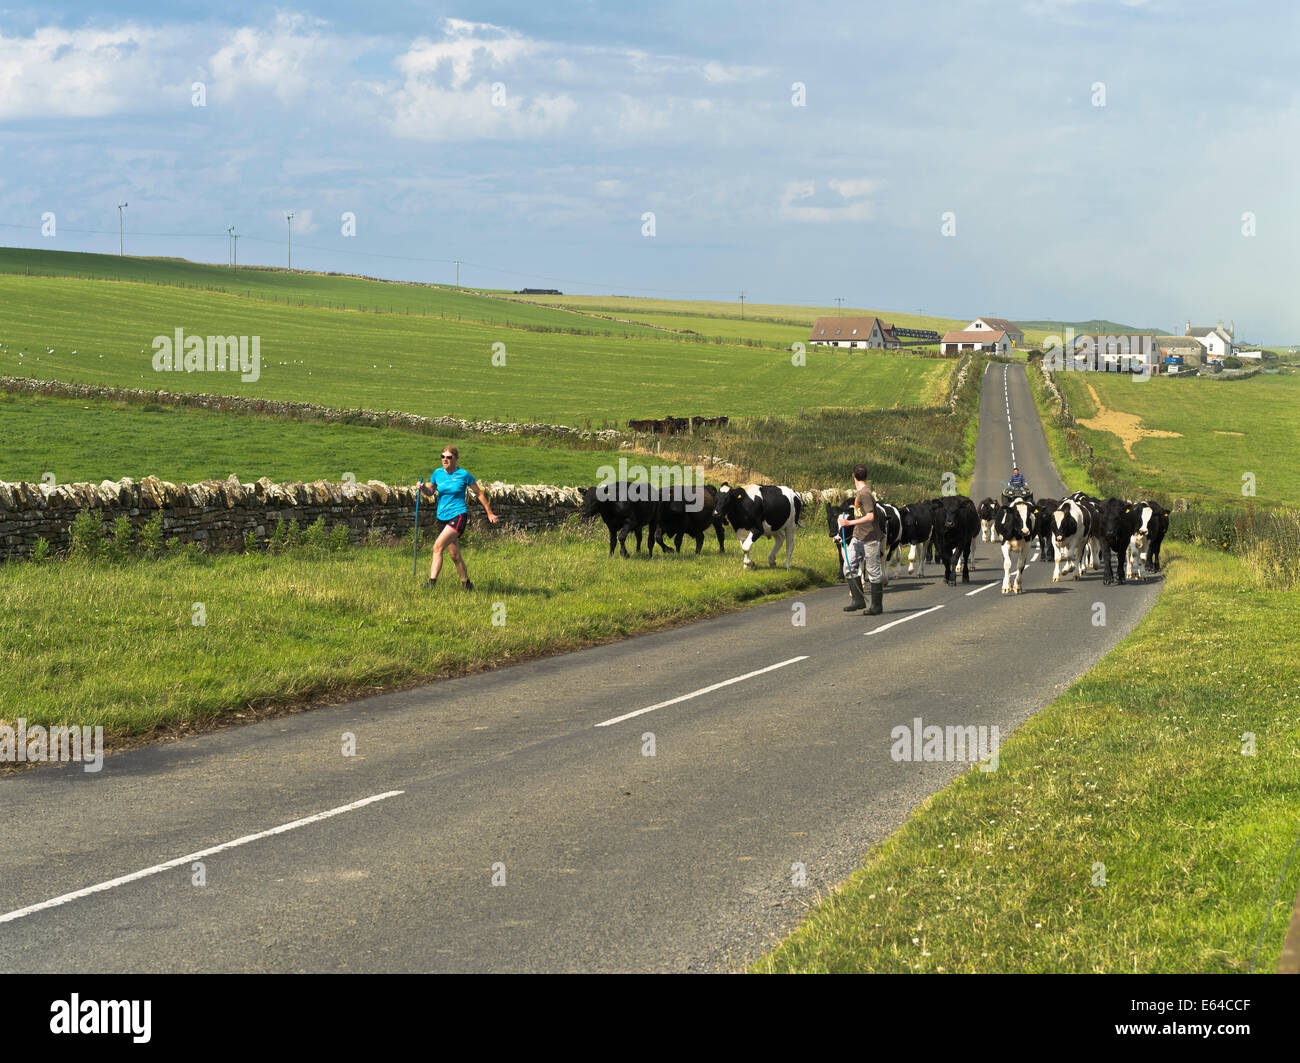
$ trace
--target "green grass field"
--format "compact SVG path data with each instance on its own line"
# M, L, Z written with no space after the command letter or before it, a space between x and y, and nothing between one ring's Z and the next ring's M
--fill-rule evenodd
M1300 479L1295 475L1300 448L1300 377L1262 374L1245 380L1179 379L1156 377L1144 382L1115 374L1062 372L1054 375L1077 419L1094 418L1098 411L1088 388L1090 384L1106 409L1140 417L1142 428L1180 432L1177 438L1143 438L1133 443L1134 461L1130 461L1117 434L1080 425L1079 432L1100 457L1115 464L1126 476L1151 490L1213 504L1300 505ZM1255 496L1243 495L1243 474L1253 473Z
M374 478L390 484L413 483L436 467L439 450L446 441L456 441L463 465L481 479L530 484L583 485L596 482L599 465L618 465L618 449L547 446L544 438L521 436L500 439L473 433L418 434L404 429L316 423L189 409L0 394L0 480L39 482L44 471L53 473L58 483L153 476L179 483L236 476L245 483L265 476L274 481L339 481L350 471L360 483Z
M124 282L137 286L166 286L227 293L244 298L375 313L442 315L449 319L604 334L662 337L661 330L634 326L622 327L577 314L549 309L522 301L515 302L449 286L427 285L264 268L239 269L172 258L141 258L17 248L0 248L0 275L62 277Z
M1293 863L1270 907L1297 830L1294 800L1300 744L1300 696L1295 689L1292 632L1300 618L1296 594L1255 586L1240 559L1211 548L1176 542L1163 549L1168 584L1152 610L1131 635L1055 702L1002 742L997 772L971 771L931 798L779 947L753 968L763 972L1245 972L1260 934L1269 920L1257 970L1275 967L1300 879L1300 863ZM1243 755L1243 733L1254 734L1255 756Z
M826 584L830 567L742 571L736 550L610 560L603 524L527 534L469 535L462 547L476 590L463 592L451 571L434 591L424 585L431 552L423 549L420 580L411 575L411 546L347 547L333 554L304 547L274 556L265 553L177 556L112 564L100 561L0 564L0 670L6 677L6 723L21 715L31 724L65 721L104 726L108 738L151 733L155 728L201 725L248 710L365 693L606 641L727 611L773 594ZM195 601L205 603L206 625L191 624ZM505 604L505 625L493 624L494 602Z
M808 351L806 366L793 366L790 355L771 350L674 341L562 335L429 318L367 314L246 300L216 292L71 279L0 277L0 373L129 387L260 396L347 408L399 409L418 414L513 421L545 421L583 426L662 416L793 414L826 406L892 407L936 402L952 364L945 360ZM262 373L256 382L242 383L239 373L154 372L152 339L181 327L188 335L260 335ZM505 365L492 364L495 343L504 344Z

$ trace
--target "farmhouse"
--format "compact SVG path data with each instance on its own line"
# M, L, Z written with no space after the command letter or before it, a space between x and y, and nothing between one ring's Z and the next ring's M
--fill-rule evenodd
M1206 358L1220 360L1233 354L1233 336L1235 323L1231 321L1226 328L1220 319L1214 327L1193 327L1188 319L1185 328L1185 335L1196 339L1204 349Z
M946 354L977 350L1000 354L1008 354L1013 344L1006 332L1000 329L971 329L947 332L941 339L941 352Z
M1013 347L1019 348L1024 346L1025 338L1023 332L1013 323L1005 319L989 317L980 317L971 322L964 331L978 331L983 330L1004 332Z
M896 349L902 346L891 325L882 321L877 316L844 318L836 317L819 317L814 324L809 339L809 345L872 349Z
M1154 367L1159 364L1161 357L1159 345L1154 334L1138 334L1109 335L1085 334L1076 337L1075 360L1074 369L1116 372L1131 368Z

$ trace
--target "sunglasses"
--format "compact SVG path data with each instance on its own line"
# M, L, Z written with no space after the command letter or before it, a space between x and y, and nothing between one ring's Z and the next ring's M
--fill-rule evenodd
M442 460L447 461L454 460L454 455L442 455Z

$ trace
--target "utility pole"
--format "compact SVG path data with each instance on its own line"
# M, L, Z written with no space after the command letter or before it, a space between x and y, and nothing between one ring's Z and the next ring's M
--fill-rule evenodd
M745 294L743 290L739 293L740 307L740 316L743 321L744 318L744 306Z
M227 228L228 240L228 265L233 265L233 225Z
M842 309L843 297L836 297L835 300L837 304L837 317Z
M294 216L294 212L289 212L286 217L288 229L288 267L291 271L291 223Z
M459 279L459 275L461 260L456 260L456 287L460 287Z
M233 248L232 255L232 266L235 271L237 271L237 242L239 237L239 233L232 233Z
M129 205L126 201L118 205L119 213L119 253L120 257L124 257L123 230L123 211Z

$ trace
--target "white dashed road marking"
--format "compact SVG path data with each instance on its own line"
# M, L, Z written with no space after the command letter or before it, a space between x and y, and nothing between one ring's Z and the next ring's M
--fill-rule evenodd
M320 821L392 797L401 795L405 791L389 791L257 833L190 854L126 875L59 896L43 902L0 915L0 923L10 922L40 911L60 906L81 898L117 887L240 846Z
M807 659L807 655L803 655L726 680L664 702L659 703L595 724L596 728L609 726L655 710L689 700L710 692Z
M885 631L898 625L943 608L943 605L937 605L932 607L904 617L878 627L870 631L864 633L864 635L871 635Z

